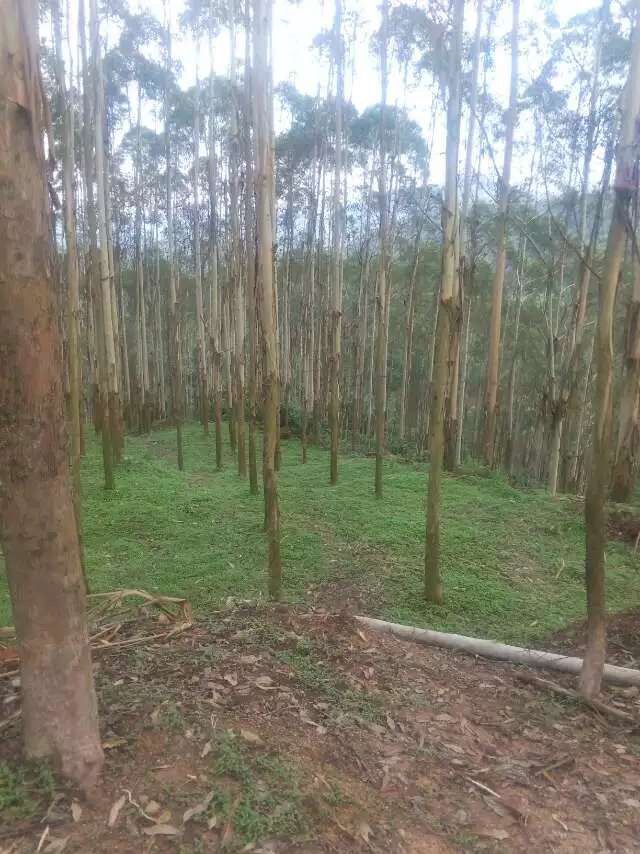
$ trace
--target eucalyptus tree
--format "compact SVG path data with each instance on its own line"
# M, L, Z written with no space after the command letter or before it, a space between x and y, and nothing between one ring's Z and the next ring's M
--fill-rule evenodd
M43 137L49 114L38 69L39 65L38 9L33 0L9 0L0 15L0 244L0 334L3 344L3 369L0 373L0 442L4 450L0 457L0 540L4 556L20 655L23 733L26 756L36 760L49 759L74 783L86 791L97 783L103 763L87 625L85 591L69 464L64 409L62 344L56 319L55 284L51 262L51 215Z
M279 599L281 591L280 518L277 485L276 462L279 410L279 383L273 258L274 224L273 218L274 202L272 119L273 98L272 75L269 49L272 29L272 0L253 0L252 9L253 56L252 81L255 138L254 149L254 175L256 198L256 220L257 246L256 285L262 340L263 362L263 475L266 531L268 546L269 594L274 599Z
M458 179L458 160L461 114L461 83L462 41L464 22L464 0L454 0L450 25L450 41L448 50L447 97L447 130L445 186L442 210L443 233L441 279L434 359L434 373L431 397L430 435L429 439L430 463L427 502L426 542L424 567L425 599L439 604L444 599L440 569L440 498L445 436L445 406L450 374L455 368L451 363L450 354L455 335L454 323L459 301L459 210L457 189Z
M67 74L64 58L62 15L60 0L54 0L52 10L56 67L56 79L62 104L64 133L63 148L64 223L66 249L66 283L68 291L67 324L67 363L69 383L69 419L71 439L71 467L74 489L74 504L78 521L80 521L80 498L81 490L80 473L81 451L81 372L80 349L80 293L75 191L74 107L70 89L67 85ZM73 81L73 66L68 72ZM67 33L71 27L67 19Z
M506 246L507 222L511 177L514 135L518 116L518 70L519 52L518 41L520 0L512 0L511 63L511 74L509 104L505 124L505 142L503 168L499 183L498 223L497 248L495 271L492 284L491 313L484 407L483 457L486 464L493 467L495 460L495 452L499 376L502 308L506 261Z
M209 258L208 262L209 282L209 335L211 359L211 371L215 427L216 461L217 470L222 469L223 451L222 428L222 356L220 340L220 300L219 269L218 214L218 162L216 142L216 78L214 72L214 36L218 30L213 1L210 0L207 12L208 16L207 27L210 67L208 109L208 174L209 196Z
M387 168L387 98L388 92L389 0L383 0L381 8L381 23L379 35L380 79L381 87L379 149L378 189L379 207L379 250L378 281L376 300L375 374L374 386L375 402L375 492L376 498L382 498L383 490L383 464L385 444L386 400L387 384L386 356L388 323L387 302L387 263L389 231L388 221Z
M613 410L613 330L616 293L630 226L630 206L638 190L637 164L639 153L637 128L640 120L640 20L636 9L633 20L630 68L624 94L620 134L617 148L614 187L615 194L603 272L599 293L595 351L596 373L595 405L592 454L585 504L586 544L587 642L580 679L580 690L588 698L599 694L606 652L605 554L607 536L606 499L610 474L609 459Z
M169 281L169 352L172 398L172 413L176 431L177 464L180 471L184 468L182 426L184 414L184 399L182 381L180 329L174 246L173 203L173 177L174 171L172 141L171 112L172 62L172 27L169 6L165 0L165 71L163 92L165 149L166 232L167 236L167 257Z
M336 484L338 480L338 459L340 428L340 387L342 318L343 250L343 226L344 208L342 199L343 181L342 171L344 76L344 46L342 34L342 0L336 0L333 37L333 51L336 82L335 111L335 140L332 214L333 224L332 241L333 261L331 269L330 318L330 338L331 350L329 358L330 373L329 412L329 426L331 438L330 453L330 484Z
M103 452L105 460L105 488L113 488L113 462L119 458L123 441L114 325L112 289L112 273L109 255L109 234L110 224L107 218L107 201L105 143L105 108L102 48L100 38L100 25L96 0L90 0L90 21L92 64L95 176L97 195L96 200L99 274L100 284L97 309L100 319L101 342L100 346L103 352L104 384L106 388L106 401L103 397L103 417L101 426L103 437Z

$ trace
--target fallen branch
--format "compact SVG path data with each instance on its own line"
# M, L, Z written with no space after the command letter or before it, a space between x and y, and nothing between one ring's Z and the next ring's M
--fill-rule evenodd
M582 666L582 658L534 650L508 645L488 640L418 628L362 616L354 618L374 631L391 634L402 639L451 649L485 657L520 664L551 669L576 675L580 673ZM604 668L603 679L611 684L640 686L640 670L605 664Z
M151 594L143 590L135 589L120 589L112 592L89 594L88 616L91 628L90 645L94 654L124 649L156 641L160 642L168 640L190 628L193 624L192 608L185 598ZM166 624L166 630L149 635L136 635L114 640L124 626L129 627L146 615L149 609L155 609L161 612L160 620ZM5 647L4 642L0 647L0 667L8 664L15 669L0 672L0 679L12 678L19 675L19 670L13 666L20 661L17 646ZM0 628L0 637L7 638L15 644L15 629L11 627ZM126 615L132 613L136 615L131 619L126 619Z
M531 674L518 672L515 675L517 679L526 683L550 690L556 693L582 703L592 709L600 713L611 716L628 723L636 723L637 721L633 715L623 710L618 709L609 705L598 699L587 699L577 692L571 689L565 687L553 681L537 677Z
M21 716L21 710L19 709L4 720L0 722L0 731L1 731L10 726L14 722Z

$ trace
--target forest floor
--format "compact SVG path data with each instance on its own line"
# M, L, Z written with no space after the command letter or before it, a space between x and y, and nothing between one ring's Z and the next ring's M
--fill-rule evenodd
M390 852L418 854L470 851L521 852L635 852L640 838L640 726L602 717L571 700L518 680L524 669L412 644L365 631L338 603L359 594L339 584L327 584L308 606L242 606L220 610L167 642L96 654L96 666L106 763L104 784L90 803L75 801L74 793L58 786L42 768L20 765L18 724L5 731L0 746L0 852L31 854L45 835L40 851L102 854L228 852ZM613 660L639 662L638 611L621 619ZM606 702L640 719L638 690L607 689ZM0 679L0 700L6 709L16 690ZM571 642L560 636L554 645L571 649ZM136 626L136 630L152 634L157 625Z
M264 555L261 501L249 496L228 462L223 473L213 471L212 444L192 425L186 435L186 473L175 471L170 430L129 441L114 494L101 490L98 448L91 446L84 468L85 540L90 581L94 590L134 587L188 597L198 617L192 627L169 640L103 650L95 656L106 766L104 784L90 802L79 802L42 767L20 763L20 720L7 721L19 706L19 680L0 678L0 853L35 852L193 852L433 852L482 851L637 852L640 838L640 697L637 689L606 689L606 703L635 717L633 723L601 716L575 701L521 681L524 669L412 644L369 632L352 618L359 613L557 649L578 651L581 640L583 533L579 501L511 487L503 478L471 468L445 480L443 525L446 608L429 609L420 601L425 467L390 459L385 466L385 501L371 497L372 460L344 456L339 487L328 487L326 453L312 449L307 466L299 465L297 441L285 443L280 484L287 602L274 607L262 601ZM611 607L631 609L611 619L610 661L640 667L638 558L624 526L612 531L607 567ZM120 636L156 634L159 619L147 616L122 628Z

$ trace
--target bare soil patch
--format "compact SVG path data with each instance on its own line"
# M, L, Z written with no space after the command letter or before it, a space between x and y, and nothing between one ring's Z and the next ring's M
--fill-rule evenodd
M207 852L211 851L298 852L429 852L480 851L637 852L640 838L640 731L637 726L605 720L588 709L517 681L515 668L441 650L426 648L364 631L346 610L336 611L337 590L330 591L330 610L318 603L314 609L242 606L215 614L167 642L97 655L96 666L107 760L104 783L91 802L72 808L74 792L60 790L49 807L28 822L0 823L0 852L33 852L48 826L42 852ZM0 762L19 759L19 720L1 731ZM606 700L640 718L640 700L634 692L608 688ZM19 705L19 686L0 678L0 714L6 719ZM638 614L622 615L616 636L628 644ZM555 638L556 649L574 643L568 633Z

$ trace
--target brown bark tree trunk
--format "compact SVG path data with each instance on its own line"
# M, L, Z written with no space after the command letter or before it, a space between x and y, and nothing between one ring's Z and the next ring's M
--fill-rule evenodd
M255 136L255 167L257 234L257 288L260 320L263 342L263 414L264 428L263 451L263 470L266 530L268 546L269 593L272 599L279 600L281 591L280 524L275 463L279 413L279 381L275 314L273 252L273 160L271 124L272 96L270 53L272 17L272 0L253 0L253 89Z
M430 440L430 459L426 519L426 538L424 567L425 599L438 604L443 601L443 587L440 572L440 499L445 433L445 399L450 365L449 359L454 320L453 316L459 284L457 265L459 258L456 248L458 240L459 218L457 192L459 138L460 134L460 116L461 58L464 17L464 0L455 0L452 10L453 17L451 39L449 50L447 122L445 191L442 213L443 237L440 300L436 332L433 381L431 395Z
M335 126L334 181L333 188L333 256L331 268L330 317L329 396L330 464L330 484L335 485L338 481L338 468L340 393L339 383L341 359L342 305L343 202L341 197L342 193L342 119L344 91L344 52L342 40L342 0L335 0L335 10L333 40L334 64L336 73Z
M245 321L245 310L241 271L240 254L239 183L239 111L236 68L235 2L231 2L229 30L230 40L230 63L231 109L229 148L229 185L231 244L230 271L233 302L233 314L235 346L232 352L232 375L234 388L233 401L233 415L237 447L238 473L240 477L247 477L244 399L245 370L244 357Z
M633 31L630 68L626 87L621 130L616 160L615 196L602 280L600 284L595 353L597 374L596 378L595 409L592 455L585 505L586 543L587 643L579 689L587 698L599 694L606 651L605 551L607 541L605 504L609 478L609 460L612 418L612 379L614 306L629 220L629 204L638 190L637 168L638 148L637 124L640 111L640 23L636 20Z
M251 24L250 7L247 2L245 10L245 85L243 111L243 140L246 180L244 199L245 258L247 303L248 349L248 395L249 401L248 460L250 494L257 495L259 490L258 484L256 434L257 402L257 371L258 365L256 283L256 227L254 201L253 157L251 131L252 124L251 103Z
M172 184L173 168L171 150L171 139L169 89L167 83L164 94L166 181L167 241L169 276L169 317L170 335L169 350L172 402L172 413L176 431L177 462L180 472L184 467L182 431L183 407L183 395L181 371L181 356L180 333L174 252L173 217L173 189ZM171 68L172 52L171 24L167 16L167 9L165 4L165 17L167 17L167 59L166 69L168 81Z
M0 291L0 337L4 359L0 373L0 530L20 655L25 751L32 758L51 758L71 780L86 790L96 783L103 763L88 637L84 586L68 459L62 381L62 348L56 319L49 206L42 137L46 108L38 64L38 9L34 0L7 0L0 16Z
M634 248L633 279L633 287L626 314L625 364L621 395L615 459L612 477L611 496L614 501L627 502L631 500L635 488L637 458L640 445L640 261Z
M199 398L201 419L205 435L209 434L209 397L204 306L202 283L202 274L200 234L199 176L200 156L200 82L196 74L194 127L193 134L193 174L194 210L194 254L195 276L196 317L197 331Z
M377 332L375 340L375 378L374 385L375 407L375 496L382 499L383 489L382 477L385 439L386 401L387 280L388 220L387 175L386 150L386 113L388 82L388 58L389 0L383 0L380 39L380 64L381 86L380 128L379 141L380 159L378 180L379 188L379 258L378 287L376 301Z
M493 466L495 461L494 457L497 422L497 407L500 359L501 319L506 260L506 247L507 213L510 189L510 180L514 133L517 120L518 74L518 36L520 0L512 0L513 18L511 40L511 78L509 107L506 123L506 135L503 170L501 180L499 205L496 267L493 277L488 359L484 407L485 411L484 416L483 457L486 465Z

